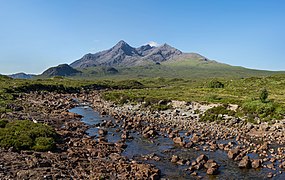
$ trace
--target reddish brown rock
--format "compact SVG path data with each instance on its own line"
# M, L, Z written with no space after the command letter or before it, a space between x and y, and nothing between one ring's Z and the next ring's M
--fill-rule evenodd
M238 167L241 168L248 168L246 169L251 168L251 162L249 156L244 156L240 162L239 161Z
M182 137L176 137L172 139L174 140L173 141L174 143L179 145L182 146L186 143L184 142Z
M255 159L251 161L253 162L251 164L252 168L260 168L261 166L261 160L259 159Z
M174 163L175 163L180 159L177 155L173 155L171 159L171 162Z
M217 168L211 168L207 169L207 172L205 172L209 175L217 175L219 171L218 170Z
M240 152L239 148L233 148L235 149L231 149L230 152L229 150L227 156L228 154L228 158L233 159L235 159L238 155Z
M209 160L208 159L208 157L206 155L202 154L196 158L196 162L198 162L198 163L204 160L205 161Z

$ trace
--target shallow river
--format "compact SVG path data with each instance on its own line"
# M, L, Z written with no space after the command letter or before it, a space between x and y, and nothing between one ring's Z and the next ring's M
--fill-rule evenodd
M213 159L220 165L219 171L220 171L219 175L213 176L207 175L204 169L198 171L198 175L200 175L205 179L266 179L268 172L275 172L266 168L260 169L242 169L238 168L237 163L232 160L228 159L226 152L218 150L214 152L204 151L197 151L193 149L188 149L175 146L172 140L166 137L160 136L152 141L144 138L139 134L133 131L130 135L135 138L127 141L127 147L122 154L130 159L153 164L161 170L161 174L163 178L174 179L195 179L195 177L191 176L189 172L185 171L188 166L182 166L171 163L170 159L174 154L185 159L193 161L201 154L208 155L209 159ZM82 121L88 125L92 126L100 123L105 120L113 120L114 125L115 123L113 118L109 116L102 116L91 108L87 106L80 106L69 110L71 112L79 114L83 116ZM115 128L106 128L108 131L107 138L109 142L115 142L120 140L121 133L115 131L119 126ZM148 160L144 160L142 156L148 155L153 153L160 158L160 161ZM86 132L91 136L98 136L98 127L92 127ZM277 176L271 179L285 179L285 173ZM184 134L183 132L180 134Z

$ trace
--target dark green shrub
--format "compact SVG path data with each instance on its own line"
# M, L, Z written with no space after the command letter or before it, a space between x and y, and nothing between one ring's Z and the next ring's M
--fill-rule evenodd
M268 92L266 88L262 89L262 90L260 94L260 97L259 97L261 101L261 102L265 103L267 100L268 96Z

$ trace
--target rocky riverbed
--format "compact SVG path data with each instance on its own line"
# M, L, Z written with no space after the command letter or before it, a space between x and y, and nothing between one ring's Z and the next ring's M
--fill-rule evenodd
M29 119L37 123L42 122L55 127L57 132L60 136L60 141L55 152L43 152L23 151L17 152L12 148L8 149L1 149L0 164L0 179L132 179L136 178L141 179L159 179L160 171L152 165L140 163L135 161L131 161L127 158L121 155L124 148L124 142L109 143L102 137L94 138L86 134L87 125L80 121L81 116L67 111L79 104L74 98L80 96L76 94L33 93L22 95L19 100L18 110L13 112L0 114L2 119Z
M230 177L234 179L253 178L273 178L280 179L285 178L283 174L285 166L284 144L285 140L285 131L284 121L277 121L270 125L266 123L251 124L239 118L224 117L225 120L219 123L213 122L209 123L199 122L199 115L194 112L203 112L214 105L203 105L196 103L188 103L176 101L172 101L174 109L158 112L145 109L138 105L129 105L119 106L101 99L99 92L72 94L36 93L24 94L19 97L19 102L12 113L1 113L1 119L30 119L36 123L41 122L54 126L61 139L55 152L40 152L26 151L16 152L12 149L1 149L0 166L0 179L128 179L157 179L162 178L177 179L222 178ZM93 120L85 121L73 108L80 105L84 105L82 109L91 107L97 114L99 121Z
M138 105L131 105L117 106L112 103L103 101L96 92L85 99L93 100L94 109L104 115L108 114L115 118L121 125L126 133L134 131L139 132L143 137L155 142L157 138L163 136L172 139L173 143L183 149L193 149L203 155L212 153L214 158L217 153L225 153L228 160L245 173L235 178L241 178L246 175L248 170L251 175L247 177L285 178L283 174L285 162L284 145L285 139L284 132L285 128L284 124L284 120L279 121L275 121L271 124L266 123L254 124L249 123L242 119L231 117L224 117L224 120L220 122L199 122L199 115L195 113L197 109L201 112L216 105L203 105L196 103L187 104L186 102L173 101L175 109L157 112L143 109ZM208 163L209 156L201 162L197 160L193 161L174 155L168 160L177 165L186 166L186 171L195 176L200 172L199 170L204 168L206 173L211 175L222 174L226 165L217 163L215 159L211 159ZM232 109L236 108L233 104Z

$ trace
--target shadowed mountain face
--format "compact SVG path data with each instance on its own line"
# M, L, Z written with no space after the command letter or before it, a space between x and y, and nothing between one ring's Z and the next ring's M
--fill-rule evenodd
M158 47L153 47L149 45L145 45L137 48L133 48L124 41L119 41L115 46L108 50L103 51L93 54L90 53L85 55L80 59L70 64L71 67L76 68L83 68L99 66L115 66L113 67L120 66L127 67L143 65L149 64L153 64L159 62L161 62L176 58L182 54L182 52L166 44Z
M62 64L55 67L52 67L48 69L41 74L41 76L49 77L56 76L70 76L75 75L81 73L81 72L71 67L67 64Z

